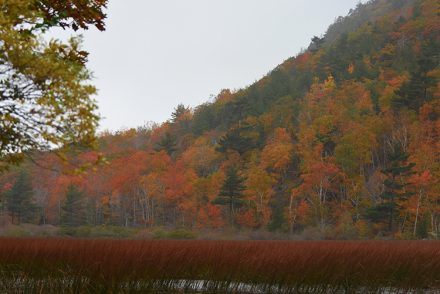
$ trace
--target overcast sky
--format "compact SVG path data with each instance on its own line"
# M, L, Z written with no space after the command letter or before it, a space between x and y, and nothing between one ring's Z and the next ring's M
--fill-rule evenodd
M346 15L350 9L355 7L359 0L339 0L335 1L321 0L109 0L107 29L104 33L93 29L83 33L85 38L84 49L90 52L88 67L93 71L95 78L93 82L99 89L98 100L102 120L100 129L117 130L123 128L140 126L149 121L162 122L168 119L175 106L180 103L193 107L209 100L211 95L215 95L223 88L237 89L244 87L259 79L275 67L307 46L314 35L321 35L337 16Z

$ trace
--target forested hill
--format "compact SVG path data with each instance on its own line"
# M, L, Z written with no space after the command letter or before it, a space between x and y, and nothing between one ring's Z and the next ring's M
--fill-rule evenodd
M237 91L224 90L212 101L192 109L178 105L167 123L101 135L98 150L69 155L67 164L54 154L34 155L37 164L29 162L0 177L3 219L16 223L31 222L70 226L101 225L164 227L211 230L232 227L244 230L269 230L325 238L370 238L384 236L400 238L438 238L440 231L440 5L438 0L378 0L360 4L345 17L337 19L322 38L314 36L307 50L287 60L255 84ZM87 165L103 155L107 162L81 174L69 173L72 167Z
M277 102L276 100L285 96L290 96L296 100L303 97L309 91L315 77L324 82L331 74L336 81L371 79L378 77L367 71L363 58L366 56L370 57L384 47L390 42L388 34L392 30L399 31L398 22L402 21L407 22L402 18L414 7L415 0L383 0L379 1L372 1L364 5L360 4L345 17L339 17L329 28L322 38L314 37L308 51L286 61L271 72L265 78L251 86L236 93L231 101L225 101L223 94L228 94L227 90L221 94L216 102L202 105L197 108L194 115L194 130L198 136L208 130L215 129L227 130L234 124L249 116L258 116L264 113ZM348 73L347 70L352 63L356 70L352 73ZM313 56L314 62L307 60Z

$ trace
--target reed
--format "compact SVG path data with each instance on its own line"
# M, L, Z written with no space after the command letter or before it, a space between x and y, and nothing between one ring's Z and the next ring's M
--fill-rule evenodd
M300 293L373 292L399 291L403 292L440 291L440 241L385 241L349 242L325 241L321 242L251 241L144 241L110 240L0 239L0 291L59 293L89 293L162 292L259 293Z

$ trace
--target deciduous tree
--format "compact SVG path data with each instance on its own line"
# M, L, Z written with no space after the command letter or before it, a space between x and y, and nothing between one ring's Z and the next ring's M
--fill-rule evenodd
M85 66L87 59L87 53L81 49L81 38L72 38L66 43L56 40L44 41L43 35L48 28L59 26L65 28L87 28L89 24L104 30L104 10L107 0L94 0L84 1L74 0L64 1L42 0L37 1L27 0L2 0L0 4L2 8L0 15L0 103L0 169L5 169L11 163L16 163L22 160L24 155L36 149L49 151L55 147L60 148L66 145L77 145L92 146L95 141L95 131L99 118L96 112L96 103L92 97L96 93L96 89L89 82L91 75Z

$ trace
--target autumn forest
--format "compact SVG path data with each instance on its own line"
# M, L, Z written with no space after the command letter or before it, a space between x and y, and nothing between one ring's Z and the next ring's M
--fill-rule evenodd
M0 222L1 226L29 224L58 227L66 234L76 235L95 227L123 230L174 232L184 238L203 236L210 233L257 234L273 237L307 239L439 239L440 235L440 8L438 0L375 0L359 5L346 16L338 18L322 36L313 38L307 49L282 63L263 78L248 87L237 90L223 89L213 100L192 108L181 104L176 106L169 120L161 124L148 124L137 128L99 134L91 146L80 146L72 142L67 151L33 151L18 164L8 167L0 176Z

